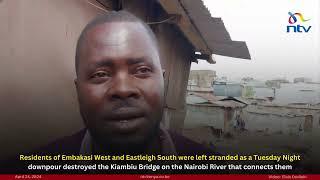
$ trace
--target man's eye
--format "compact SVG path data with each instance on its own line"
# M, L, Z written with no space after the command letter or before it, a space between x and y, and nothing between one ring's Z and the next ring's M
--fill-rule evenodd
M137 75L142 74L146 74L151 72L151 69L147 67L140 67L142 68L138 68L136 72L136 74L139 74Z
M97 78L110 77L110 73L104 71L100 71L95 73L90 77L93 78Z

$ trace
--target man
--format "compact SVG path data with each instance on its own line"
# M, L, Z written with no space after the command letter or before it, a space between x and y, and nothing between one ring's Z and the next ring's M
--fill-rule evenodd
M176 154L176 149L175 144L180 142L174 142L171 135L159 125L162 118L164 103L164 84L159 52L155 36L150 28L143 22L131 14L125 11L111 12L106 15L100 16L88 24L82 32L78 41L76 53L76 71L77 77L75 81L82 118L87 129L81 143L80 153L116 153L121 154L125 153L138 154L144 153L157 154Z
M107 16L103 16L98 18L89 24L82 33L77 46L76 65L77 78L75 81L81 113L85 124L88 129L85 140L89 141L89 150L105 152L115 152L122 153L126 152L137 153L159 151L159 124L162 118L163 104L163 80L161 67L157 48L153 34L142 23L138 23L130 14L124 12L116 13L112 13Z
M85 27L80 36L77 43L75 62L76 74L75 85L77 92L80 110L86 129L75 134L58 140L32 154L44 155L59 154L85 155L100 154L122 155L126 154L139 155L143 154L184 155L208 154L211 152L202 146L176 134L170 133L161 126L164 104L164 87L163 72L160 62L160 57L156 39L150 27L133 15L125 11L111 12L96 18Z

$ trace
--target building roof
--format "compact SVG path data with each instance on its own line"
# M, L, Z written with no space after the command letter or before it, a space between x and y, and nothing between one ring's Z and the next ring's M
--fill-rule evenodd
M249 51L247 46L245 42L241 41L233 41L230 36L221 18L213 18L208 10L205 6L202 0L158 0L162 6L167 12L169 14L177 14L181 15L180 21L176 23L180 29L193 45L197 51L204 55L208 55L206 60L210 63L215 63L211 55L214 54L232 57L237 58L247 59L251 59Z
M188 40L194 47L196 52L200 52L200 54L195 54L195 59L202 59L206 60L210 63L216 63L211 54L215 54L230 57L246 59L251 59L251 57L247 46L245 42L241 41L233 41L230 36L221 18L215 18L211 16L210 12L204 4L202 0L153 0L158 2L163 9L169 16L168 20L173 18L175 23ZM121 1L116 0L112 1L102 0L96 0L101 4L108 9L113 9L117 10L119 8L111 7L120 2ZM162 22L171 22L165 20Z
M188 94L186 99L187 103L187 104L191 104L195 105L196 104L200 105L215 106L227 108L233 108L242 107L240 108L247 106L247 103L243 101L240 99L238 99L230 97L219 97L208 94L205 94L192 92Z

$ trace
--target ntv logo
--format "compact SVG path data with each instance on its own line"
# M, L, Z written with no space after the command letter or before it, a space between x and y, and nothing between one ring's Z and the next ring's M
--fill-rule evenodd
M288 20L289 24L293 24L288 26L287 27L287 33L291 32L292 31L296 33L301 33L305 32L305 33L309 32L312 26L310 26L306 27L298 24L299 25L292 25L295 24L298 20L297 18L298 16L301 22L306 22L310 20L311 19L304 19L303 15L300 13L294 13L294 14L290 12L288 13L290 16Z

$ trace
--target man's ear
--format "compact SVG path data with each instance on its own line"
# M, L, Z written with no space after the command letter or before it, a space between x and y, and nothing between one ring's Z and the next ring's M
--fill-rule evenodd
M164 78L165 76L165 69L162 69L162 72Z

